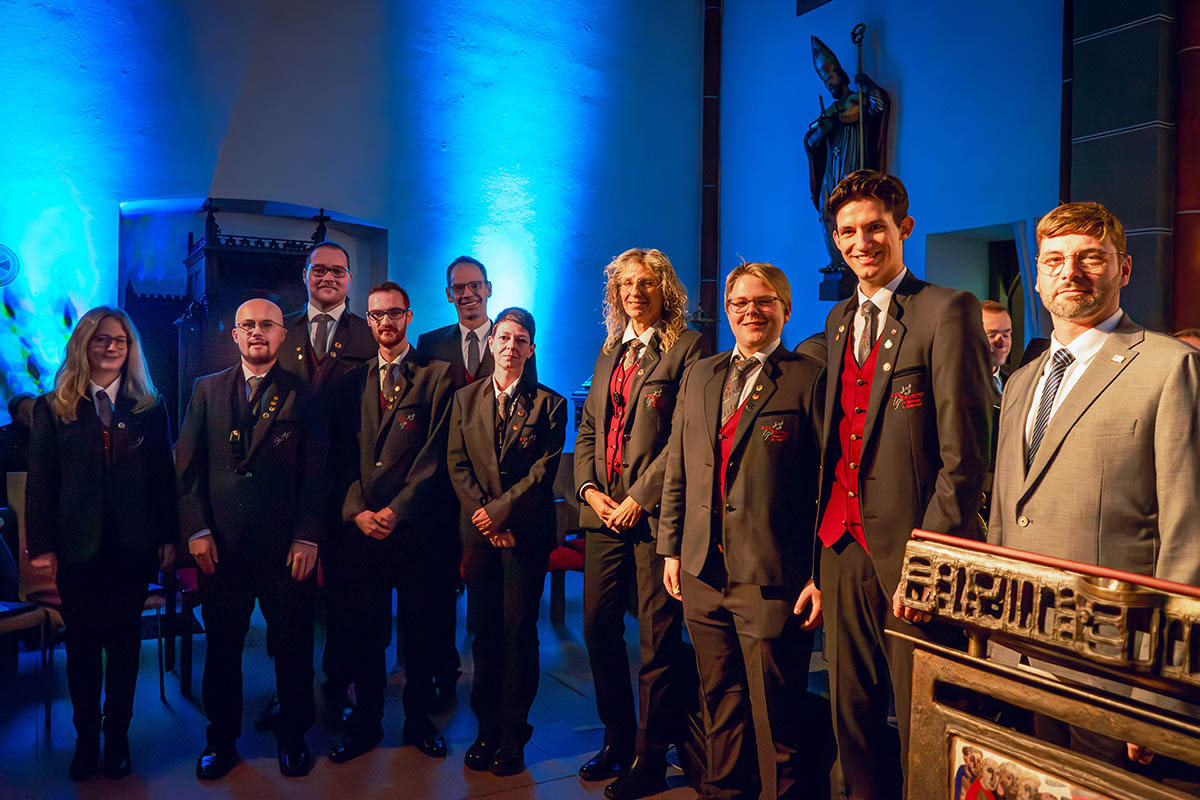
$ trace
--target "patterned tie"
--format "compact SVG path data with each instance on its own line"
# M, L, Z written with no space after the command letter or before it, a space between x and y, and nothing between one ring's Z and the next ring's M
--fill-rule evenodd
M506 429L506 425L512 400L512 397L506 393L501 393L497 398L497 418L496 422L497 444L498 448L502 447L505 437Z
M264 378L261 376L250 376L246 382L246 395L248 406L254 402L258 389ZM250 411L254 411L252 407Z
M466 370L469 376L474 378L479 368L481 359L478 334L474 331L467 332L465 340L467 345L466 364Z
M869 299L860 307L860 313L863 318L863 326L857 349L856 356L857 363L861 366L868 359L876 341L877 321L879 309Z
M622 363L622 370L628 372L640 359L642 351L646 345L639 339L633 339L627 344Z
M397 378L399 370L399 364L385 364L380 368L384 373L382 386L382 390L385 400L390 402L397 389Z
M113 405L111 399L104 390L100 390L96 396L97 404L97 413L102 424L106 428L111 428L114 412Z
M315 316L312 320L316 322L316 328L313 345L314 353L317 361L323 360L327 354L328 344L328 337L329 323L333 321L333 316L323 313Z
M745 381L745 376L749 369L758 364L757 360L753 358L743 358L735 356L732 363L726 385L722 395L722 408L721 427L725 426L741 404L741 396Z
M1046 379L1042 393L1033 430L1030 438L1027 459L1027 468L1033 462L1035 454L1041 442L1048 424L1055 398L1066 369L1074 361L1074 357L1068 349L1062 347L1054 355L1050 372Z

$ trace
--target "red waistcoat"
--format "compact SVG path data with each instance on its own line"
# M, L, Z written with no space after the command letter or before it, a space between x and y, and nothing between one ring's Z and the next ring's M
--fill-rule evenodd
M724 425L719 428L718 432L716 449L719 460L719 471L717 475L718 483L716 487L720 501L723 505L725 495L726 475L733 444L733 438L737 428L739 420L745 406L744 401Z
M860 367L855 360L851 343L852 337L847 337L844 360L838 396L840 411L837 433L840 446L840 456L835 466L830 496L818 529L818 536L826 547L832 546L847 532L869 553L862 523L859 471L866 417L879 346L878 340L864 364Z
M633 382L629 380L635 372L641 360L633 363L627 371L622 367L623 357L616 364L610 381L608 403L611 410L606 436L606 449L605 454L607 475L611 486L623 469L623 449L625 421L630 398L631 387ZM618 403L613 400L618 397L622 400Z

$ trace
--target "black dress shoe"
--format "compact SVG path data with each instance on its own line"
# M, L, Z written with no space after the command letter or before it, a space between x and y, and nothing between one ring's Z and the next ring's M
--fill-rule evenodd
M78 739L73 757L69 767L69 775L72 781L84 781L98 772L99 754L99 742L98 737L94 740Z
M132 773L128 737L126 732L105 734L103 769L103 774L110 779L118 779Z
M410 725L406 722L403 733L403 743L407 745L414 745L425 755L435 758L445 758L447 754L447 748L443 737L432 724L427 722Z
M489 771L496 750L496 746L491 739L479 735L466 753L464 763L466 767L475 771Z
M651 754L640 754L635 757L626 773L605 787L604 795L607 800L637 800L663 792L668 789L665 778L667 767L665 753L659 752Z
M342 742L329 753L329 760L334 763L344 763L368 752L376 747L382 739L383 735L382 727L368 733L346 733L343 737Z
M286 777L305 777L312 768L312 756L302 736L280 741L278 748L278 760L280 773Z
M526 769L523 754L523 748L501 747L496 751L489 768L492 774L499 777L504 777L518 774Z
M197 778L201 780L216 780L223 777L236 765L238 758L236 751L233 747L222 748L207 746L205 751L199 757L196 768Z
M606 743L601 750L579 769L579 775L583 780L590 781L609 780L620 774L629 765L629 751Z

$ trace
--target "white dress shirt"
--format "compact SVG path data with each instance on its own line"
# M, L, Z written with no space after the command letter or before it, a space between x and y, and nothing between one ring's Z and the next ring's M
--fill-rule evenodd
M867 297L862 291L861 287L857 288L858 311L854 314L853 327L853 337L850 344L856 354L858 345L861 339L865 320L861 312L861 308L865 302L869 301L879 309L876 320L876 328L874 340L878 341L882 333L890 303L895 291L907 273L905 266L888 284L877 290L872 297Z
M639 335L635 333L631 319L627 324L623 333L621 341L621 346L634 339L639 339L644 345L648 347L654 334L660 327L661 323L656 323L648 327L643 333Z
M89 389L98 417L100 412L100 405L98 399L98 394L101 390L107 395L115 410L116 401L121 382L121 377L119 372L117 376L107 387L101 387L93 381L89 381Z
M323 313L332 316L333 320L327 324L325 348L326 354L331 348L335 330L342 316L346 310L346 304L344 300L341 304L328 311L321 311L310 302L307 307L307 314L310 342L315 351L317 346L316 342L317 328L319 324L315 319L316 316Z
M383 391L385 378L387 372L384 368L389 365L399 365L405 360L411 349L411 345L406 343L404 350L394 359L390 361L386 361L381 353L377 356L378 362L377 366L378 378L381 392Z
M1075 359L1065 370L1053 402L1047 423L1051 420L1067 396L1086 370L1088 366L1103 346L1109 334L1116 328L1124 312L1119 308L1114 314L1076 338L1068 345L1063 345L1052 334L1050 348L1041 375L1036 385L1030 410L1025 423L1026 444L1030 440L1034 428L1044 386L1053 365L1054 356L1060 350L1067 348Z
M778 338L761 350L748 356L744 356L741 352L740 347L736 345L730 358L731 366L734 358L750 358L756 360L757 364L749 368L744 374L744 381L742 390L739 400L739 407L744 404L750 394L754 389L757 378L761 372L764 364L769 357L781 343L782 339Z

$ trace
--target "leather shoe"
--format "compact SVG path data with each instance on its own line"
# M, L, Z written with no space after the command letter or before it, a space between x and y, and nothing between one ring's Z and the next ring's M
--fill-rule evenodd
M466 752L464 763L466 767L475 771L486 771L490 769L496 746L493 741L480 734Z
M636 800L666 791L668 787L665 778L667 767L665 753L659 752L651 754L640 754L635 757L626 773L605 787L604 795L607 800Z
M238 756L234 747L222 748L208 746L198 759L196 770L197 778L201 780L216 780L225 776L237 762Z
M579 777L586 781L595 781L612 779L624 771L629 762L629 751L606 743L598 753L589 760L579 770Z
M405 724L403 734L403 743L407 745L414 745L424 754L433 758L445 758L447 754L447 748L443 737L429 721L423 723Z
M128 737L126 732L105 734L103 766L102 770L104 775L111 779L118 779L132 773Z
M329 753L329 760L334 763L344 763L361 755L375 748L382 739L383 733L382 728L378 728L369 734L356 734L346 733L343 737L342 742Z
M98 772L99 752L99 742L98 737L94 740L90 739L77 739L75 751L69 767L69 775L72 780L77 782L86 780Z
M281 741L278 746L278 760L280 773L286 777L305 777L312 768L312 759L311 754L302 736Z
M518 774L526 769L523 754L523 748L501 747L496 751L489 768L492 774L499 777L504 777Z

